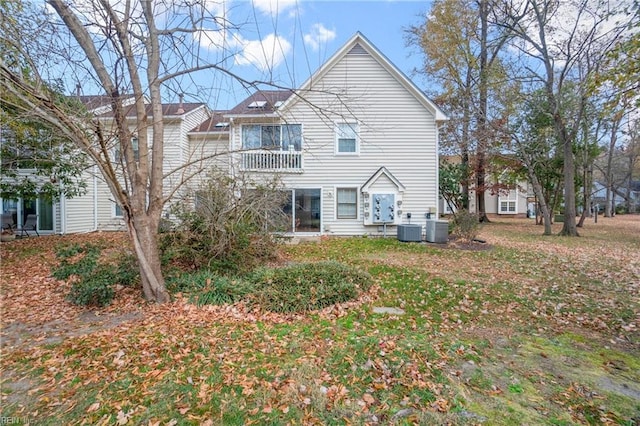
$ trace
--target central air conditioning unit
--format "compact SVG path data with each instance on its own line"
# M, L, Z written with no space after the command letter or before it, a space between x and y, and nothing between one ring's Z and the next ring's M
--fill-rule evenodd
M404 242L422 242L422 225L417 225L405 224L403 225L397 225L397 240Z

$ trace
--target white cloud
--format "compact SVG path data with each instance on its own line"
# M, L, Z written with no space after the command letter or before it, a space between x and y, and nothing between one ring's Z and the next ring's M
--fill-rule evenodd
M255 8L265 14L276 16L285 11L296 6L299 0L253 0L252 2Z
M336 31L327 29L323 24L317 23L312 26L310 32L304 35L304 42L308 45L315 51L319 50L320 46L325 43L332 41L336 38Z
M285 59L287 54L291 51L292 47L290 43L282 37L274 34L270 34L261 40L245 40L238 37L236 41L242 45L242 51L236 55L235 60L236 64L241 65L247 65L252 64L262 71L270 70L281 64Z

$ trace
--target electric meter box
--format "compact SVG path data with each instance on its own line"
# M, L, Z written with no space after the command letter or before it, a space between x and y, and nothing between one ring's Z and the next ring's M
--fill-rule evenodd
M393 223L395 219L395 194L372 194L371 210L372 222L376 224Z

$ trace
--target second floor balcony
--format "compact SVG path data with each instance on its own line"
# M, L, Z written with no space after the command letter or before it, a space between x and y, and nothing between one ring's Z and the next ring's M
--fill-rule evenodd
M287 151L271 150L253 150L241 153L241 164L242 170L249 171L266 171L277 172L300 173L303 171L303 159L301 151L295 151L291 150Z

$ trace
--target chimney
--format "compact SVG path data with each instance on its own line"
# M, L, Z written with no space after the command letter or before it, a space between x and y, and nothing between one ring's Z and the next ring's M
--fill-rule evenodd
M79 82L76 85L76 94L79 99L81 96L81 89L82 87Z
M176 110L177 114L183 114L185 111L183 105L183 101L184 95L185 94L181 93L179 95L179 103L177 111Z

